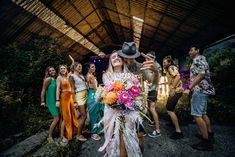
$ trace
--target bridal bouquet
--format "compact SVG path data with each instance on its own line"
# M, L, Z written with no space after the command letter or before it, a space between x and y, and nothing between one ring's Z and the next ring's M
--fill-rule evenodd
M96 101L102 101L104 104L109 106L114 109L121 110L135 110L139 108L141 108L142 102L141 97L142 99L141 85L138 79L134 77L130 78L132 79L122 80L118 80L112 81L104 85L106 86L103 87L99 86L96 92L95 99L96 97Z

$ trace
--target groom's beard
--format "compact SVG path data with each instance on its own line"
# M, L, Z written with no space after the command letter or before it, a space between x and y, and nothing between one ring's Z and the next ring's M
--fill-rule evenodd
M134 63L127 64L127 67L129 71L135 74L138 73L138 67L136 62L132 62Z

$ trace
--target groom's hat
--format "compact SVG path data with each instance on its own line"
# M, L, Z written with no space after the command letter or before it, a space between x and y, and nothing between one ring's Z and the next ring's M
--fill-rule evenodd
M122 46L122 49L117 51L118 55L124 58L136 58L140 56L140 52L138 51L135 43L133 42L124 42Z

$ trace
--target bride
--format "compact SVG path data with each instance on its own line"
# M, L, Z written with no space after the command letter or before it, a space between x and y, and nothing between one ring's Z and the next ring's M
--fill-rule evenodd
M120 110L109 106L104 100L105 105L104 116L102 121L104 125L105 142L102 147L100 147L99 151L105 150L105 156L112 157L120 157L118 156L124 157L128 156L129 157L142 157L142 155L137 134L137 126L142 125L142 118L139 112L134 109L130 110ZM137 80L134 74L130 73L125 64L123 60L115 50L110 56L109 61L109 66L106 72L103 76L103 81L105 86L111 83L116 82L122 81L126 82L130 81ZM107 99L107 95L105 95L103 99ZM120 95L120 91L118 94Z

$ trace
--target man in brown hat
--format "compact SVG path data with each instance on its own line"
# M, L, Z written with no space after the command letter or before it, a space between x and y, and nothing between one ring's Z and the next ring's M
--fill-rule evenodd
M143 53L140 53L137 48L135 43L133 42L124 42L122 48L122 49L117 51L119 55L119 56L123 57L125 62L126 62L127 66L130 71L131 72L135 74L142 74L144 70L148 70L146 69L152 70L153 74L153 81L156 83L158 83L158 70L157 66L152 58ZM144 145L144 141L143 136L145 133L145 132L144 128L140 126L139 133L138 132L139 142L140 146L143 151ZM136 61L135 58L139 57L140 55L145 58L145 60L142 64Z
M141 71L144 70L148 69L152 70L157 77L158 79L158 68L154 61L154 59L147 55L143 53L140 53L137 48L135 43L133 42L124 42L122 49L117 51L119 55L119 56L123 57L125 61L127 64L128 68L131 72L135 74L139 74L143 72ZM135 59L140 56L140 55L145 58L145 60L142 64L136 61Z

